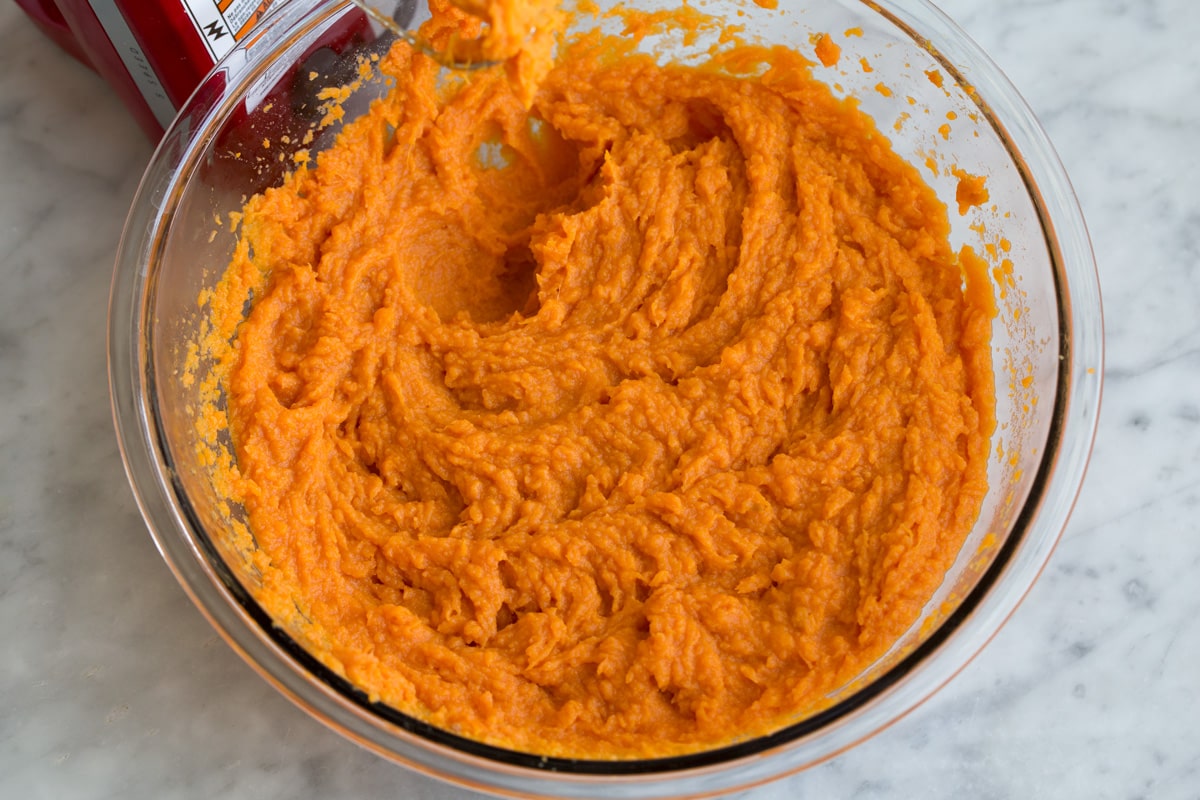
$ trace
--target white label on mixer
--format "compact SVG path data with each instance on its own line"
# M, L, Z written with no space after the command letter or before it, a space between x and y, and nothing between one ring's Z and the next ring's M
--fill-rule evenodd
M176 111L166 92L114 0L87 0L92 10L135 85L156 119L165 129L175 117Z
M271 5L271 0L182 0L198 33L215 61L220 59L232 49L235 43L245 36Z

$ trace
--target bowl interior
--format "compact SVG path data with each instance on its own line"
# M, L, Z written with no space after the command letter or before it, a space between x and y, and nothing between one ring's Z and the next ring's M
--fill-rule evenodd
M938 53L916 29L909 3L869 3L845 0L808 4L783 0L775 10L724 0L704 5L703 12L738 22L746 40L787 45L814 61L814 74L860 105L899 154L918 167L948 208L954 249L968 245L989 263L998 310L992 330L997 422L988 465L990 489L977 523L950 572L918 621L887 655L835 696L830 711L813 720L804 720L768 740L683 759L625 765L571 761L551 767L577 773L647 772L702 767L800 741L855 715L866 700L920 665L926 654L971 621L971 598L988 589L1028 532L1026 523L1060 433L1065 297L1042 202L1023 159L990 107L949 58ZM289 9L271 18L261 34L242 46L202 87L155 159L170 174L147 217L147 248L137 329L137 366L142 377L146 436L153 442L174 515L212 586L255 632L284 650L299 672L316 672L319 691L339 695L385 736L412 735L498 763L537 768L547 761L469 744L373 706L337 677L303 660L304 630L278 627L254 605L253 538L214 475L213 465L232 459L227 435L199 436L196 417L218 390L212 380L212 358L199 347L208 323L200 298L217 283L237 241L229 219L252 193L282 181L297 151L327 148L340 126L315 127L321 116L318 88L347 82L361 58L387 45L380 32L349 4L330 2L311 10ZM643 48L677 59L700 60L711 39L688 41L667 32L644 41ZM960 214L956 195L963 175L984 177L989 200ZM365 80L345 108L350 119L386 88L379 78ZM841 50L832 66L817 64L813 42L827 33ZM626 6L654 9L674 4L643 0Z

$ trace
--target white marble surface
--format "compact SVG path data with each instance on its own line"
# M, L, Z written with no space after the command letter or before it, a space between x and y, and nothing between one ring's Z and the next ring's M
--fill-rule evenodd
M1067 165L1092 230L1106 303L1108 362L1104 406L1092 466L1072 521L1045 574L1005 630L949 687L898 724L829 764L741 796L748 798L1200 798L1200 442L1200 32L1200 4L1190 0L943 0L942 5L993 55L1039 114ZM398 768L353 747L290 705L237 658L193 608L153 548L126 486L111 425L104 365L104 320L111 265L123 217L151 148L105 85L41 38L11 3L0 5L0 436L0 796L16 798L123 797L181 798L473 797Z

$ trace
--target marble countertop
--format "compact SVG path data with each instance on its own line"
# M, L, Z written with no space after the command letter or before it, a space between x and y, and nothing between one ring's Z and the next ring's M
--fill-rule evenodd
M1062 542L1028 599L986 650L948 687L897 724L828 764L739 796L746 798L1200 798L1200 451L1200 94L1200 5L1190 0L1021 0L942 0L941 4L999 63L1042 119L1075 184L1093 236L1106 306L1107 364L1104 405L1090 473ZM126 797L177 798L474 797L380 760L345 741L299 711L242 663L194 609L154 549L126 483L111 423L105 371L105 313L112 261L127 206L152 149L105 84L45 41L10 2L0 4L0 492L0 793L11 798Z

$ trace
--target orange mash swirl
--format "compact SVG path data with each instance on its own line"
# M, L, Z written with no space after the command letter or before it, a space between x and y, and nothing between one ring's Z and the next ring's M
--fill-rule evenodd
M211 306L218 338L236 335L221 375L237 463L229 491L245 508L264 579L258 601L322 660L372 697L457 734L530 753L583 758L643 758L700 750L777 729L821 707L909 629L953 562L981 507L993 416L990 292L950 248L946 207L855 105L835 99L794 53L745 49L719 69L661 66L643 55L611 58L582 46L563 55L527 107L500 70L439 91L434 65L398 46L383 65L396 86L310 167L247 203L238 251ZM732 74L738 61L771 66L757 78Z

